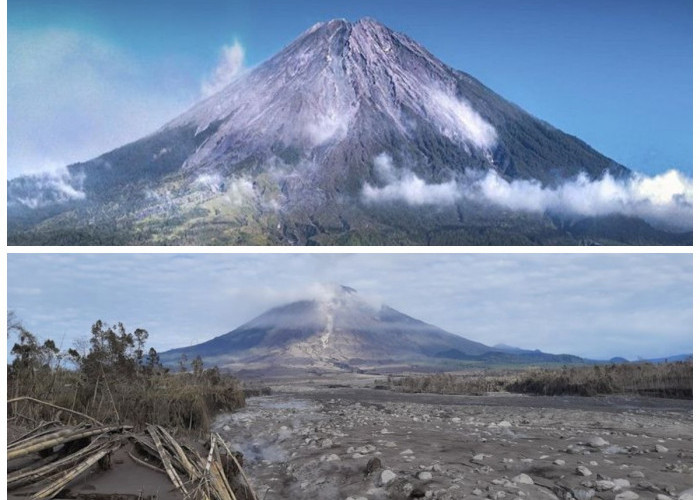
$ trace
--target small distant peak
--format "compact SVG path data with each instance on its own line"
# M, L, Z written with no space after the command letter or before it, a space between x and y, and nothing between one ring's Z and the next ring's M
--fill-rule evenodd
M356 294L357 292L358 291L350 287L343 285L339 285L340 290L348 294Z

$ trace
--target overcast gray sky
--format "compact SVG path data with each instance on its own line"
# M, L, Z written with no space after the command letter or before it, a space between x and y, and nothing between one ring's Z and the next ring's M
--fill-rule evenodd
M468 338L491 345L499 343L556 353L568 353L599 359L621 356L628 358L657 357L692 352L692 255L686 254L8 254L8 306L40 339L52 338L67 348L78 338L88 338L91 324L100 319L108 323L123 322L129 331L141 326L150 332L149 343L160 351L201 342L229 331L274 306L311 295L315 284L333 282L353 287L373 301L378 300L416 318Z

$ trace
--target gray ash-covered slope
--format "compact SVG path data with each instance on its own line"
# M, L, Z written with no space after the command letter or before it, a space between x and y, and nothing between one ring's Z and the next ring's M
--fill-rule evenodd
M585 172L596 179L606 170L620 175L626 170L573 137L562 133L504 100L471 77L445 65L414 41L370 19L363 19L355 23L338 20L314 26L276 56L233 83L220 93L201 103L168 125L165 130L195 125L200 132L216 126L217 130L185 164L186 169L225 168L256 157L267 158L274 155L306 159L323 166L313 173L315 185L329 192L338 187L345 192L357 189L372 176L372 159L384 151L393 152L401 163L432 180L450 179L458 168L495 169L507 177L532 178L548 182Z
M344 286L329 286L320 298L299 301L271 309L232 331L200 344L161 353L161 360L168 364L176 364L183 354L190 360L200 355L207 365L216 365L234 370L270 367L288 367L340 369L393 365L454 366L457 361L518 362L518 357L499 349L469 340L413 318L385 305L375 305L365 300L354 289ZM522 351L522 362L539 361L558 361L559 357L542 353L537 360L530 356L533 351ZM573 356L567 356L566 361L582 360Z
M302 300L271 309L232 331L203 343L162 353L160 359L171 363L176 362L184 352L189 360L199 355L206 361L220 365L235 363L269 363L305 366L355 364L424 360L451 349L470 355L481 355L491 350L488 346L474 342L413 318L384 305L374 305L364 299L351 288L342 286L329 286L321 296L312 300Z
M461 201L447 207L375 206L361 202L362 187L384 182L372 164L381 153L390 155L397 168L411 172L429 184L446 182L490 170L507 179L534 179L548 185L584 173L595 180L607 171L616 176L628 176L628 170L593 150L580 140L558 130L502 98L470 76L445 65L417 43L369 18L352 23L339 19L313 26L277 55L235 79L220 92L204 100L150 136L84 163L71 165L63 179L19 178L8 182L8 236L12 244L398 244L572 244L587 240L585 225L575 234L550 216L513 212ZM641 224L630 243L667 243L680 237ZM618 219L595 240L604 243L627 243Z

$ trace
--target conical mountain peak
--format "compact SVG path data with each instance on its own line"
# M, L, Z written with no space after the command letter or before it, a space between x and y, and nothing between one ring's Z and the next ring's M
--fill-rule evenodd
M216 128L214 132L185 163L185 170L205 171L223 163L233 165L253 156L269 156L271 147L294 150L295 155L316 163L332 162L335 166L323 170L322 185L357 184L353 170L366 170L374 157L395 144L408 144L427 131L449 141L464 154L480 163L493 163L491 151L499 142L496 128L472 105L479 100L467 95L457 96L457 75L415 42L403 35L396 34L375 20L364 18L354 23L341 20L330 21L304 33L280 53L236 80L218 94L198 105L167 126L171 128L195 125L199 133ZM356 157L358 150L347 146L362 141L362 158Z
M223 365L234 363L266 362L272 364L302 365L309 366L354 362L362 364L385 360L427 360L451 349L470 355L479 355L489 351L487 346L447 332L435 326L420 321L387 306L375 307L351 287L334 284L319 286L312 300L303 300L275 307L228 333L201 344L160 354L163 361L176 360L183 353L193 357L199 355Z
M38 178L14 178L8 185L9 223L13 244L134 243L171 244L465 244L580 243L590 233L609 242L638 240L621 227L628 219L613 220L609 228L560 218L559 214L517 213L518 202L509 210L492 209L501 203L501 184L525 179L551 186L582 175L594 179L630 173L579 140L535 118L490 90L471 76L446 65L417 42L369 17L352 22L336 19L314 25L270 59L238 76L219 92L198 103L151 135L84 163L69 166L67 176L57 185ZM648 229L639 223L647 242L677 242L676 236Z

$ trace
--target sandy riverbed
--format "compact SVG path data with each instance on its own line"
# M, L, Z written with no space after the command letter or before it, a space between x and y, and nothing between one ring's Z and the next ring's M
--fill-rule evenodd
M536 397L502 394L478 397L407 394L354 387L328 388L296 385L271 396L250 398L246 409L218 418L215 429L246 456L246 468L261 497L267 500L299 498L347 499L413 498L468 499L472 498L595 499L679 499L692 487L692 401L629 397L584 398L580 397ZM368 462L376 456L382 464L370 473L365 472Z

